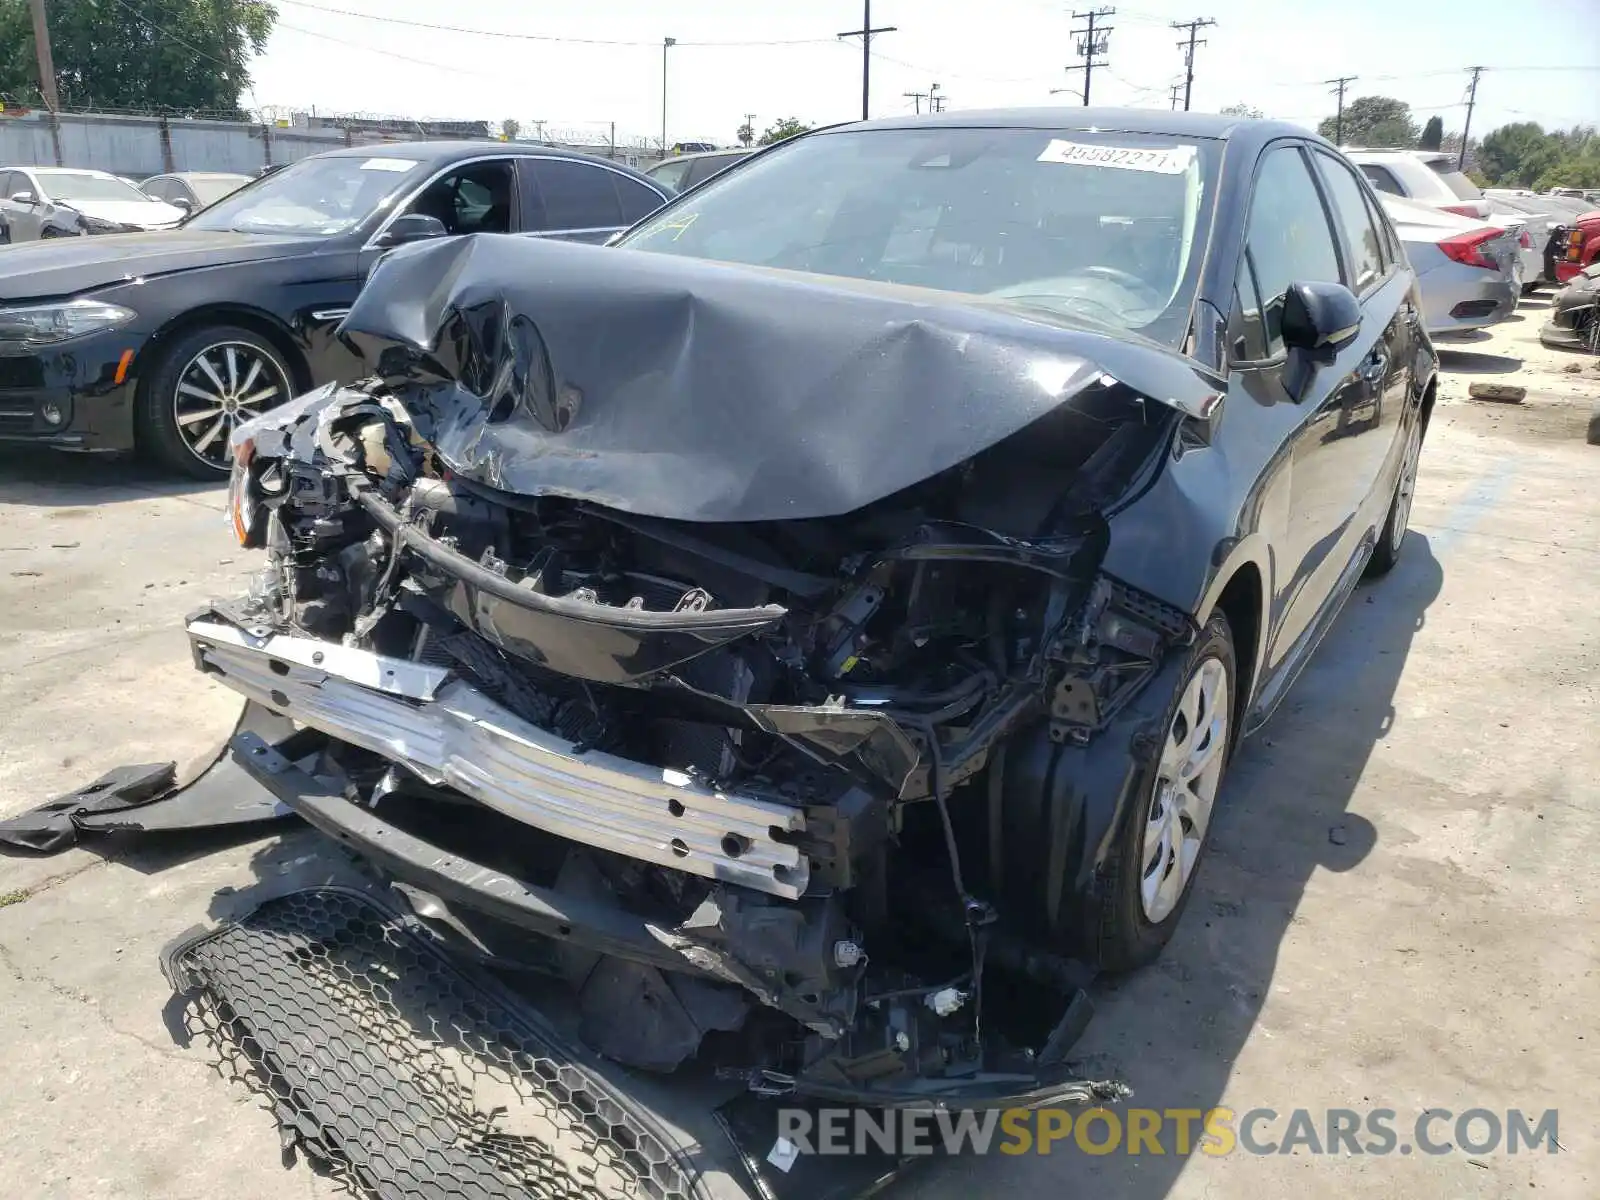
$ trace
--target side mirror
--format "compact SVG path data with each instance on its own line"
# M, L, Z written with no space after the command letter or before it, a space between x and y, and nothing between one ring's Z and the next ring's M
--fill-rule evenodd
M1350 342L1359 332L1362 316L1359 302L1353 293L1342 284L1325 282L1291 283L1285 295L1281 323L1282 334L1286 348L1307 351L1319 356L1332 354Z
M169 203L187 213L191 213L195 210L196 206L193 201L185 197L177 197L167 203Z
M417 241L448 236L448 230L440 219L430 215L409 213L398 216L378 240L376 246L386 248Z
M9 198L12 202L28 204L36 203L36 199L35 194L28 190L22 190L12 194Z

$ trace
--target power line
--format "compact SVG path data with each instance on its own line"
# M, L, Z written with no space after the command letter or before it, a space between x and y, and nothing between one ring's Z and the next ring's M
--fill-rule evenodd
M1109 65L1104 59L1096 63L1096 57L1106 55L1112 26L1096 26L1099 19L1116 15L1116 9L1110 6L1082 13L1074 11L1071 16L1074 21L1083 20L1087 23L1083 28L1074 28L1070 31L1078 38L1074 52L1085 61L1080 64L1069 64L1064 70L1069 74L1080 69L1085 73L1082 95L1084 107L1089 105L1093 67Z
M1217 24L1213 18L1199 18L1186 22L1170 22L1173 29L1187 29L1188 35L1186 42L1178 42L1179 48L1185 49L1185 75L1183 93L1183 111L1190 111L1194 68L1194 54L1197 46L1206 44L1204 39L1197 41L1196 35L1200 29Z
M841 32L836 36L840 39L859 36L862 41L862 120L870 120L870 85L871 43L874 35L896 31L897 27L890 26L874 28L871 21L871 0L863 0L864 14L862 26L859 30Z
M513 40L589 45L612 46L658 47L661 42L652 40L605 39L526 33L450 25L389 16L312 3L307 0L280 0L285 4L314 11L382 23L436 31ZM745 40L677 40L678 47L745 47L826 44L831 40L824 38L802 38L797 39Z
M359 50L434 69L463 75L476 76L481 73L477 70L416 58L395 52L278 21L275 27Z
M1354 76L1343 76L1321 82L1334 85L1334 90L1337 96L1336 129L1334 141L1336 145L1342 144L1342 118L1344 106L1344 99L1348 84L1355 81L1358 77Z

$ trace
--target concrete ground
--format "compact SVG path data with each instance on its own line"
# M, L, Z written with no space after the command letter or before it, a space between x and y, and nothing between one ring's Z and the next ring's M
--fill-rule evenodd
M1600 1017L1594 920L1600 821L1600 454L1582 435L1600 371L1535 342L1546 301L1536 300L1486 338L1450 349L1403 562L1385 582L1364 586L1274 722L1236 757L1196 893L1173 945L1157 966L1101 990L1099 1012L1080 1050L1095 1067L1130 1080L1140 1107L1278 1111L1255 1131L1258 1143L1282 1140L1291 1110L1307 1108L1320 1131L1328 1108L1391 1109L1403 1145L1420 1113L1559 1109L1559 1152L1219 1155L1126 1155L1087 1156L1064 1142L1053 1154L941 1163L912 1178L896 1194L945 1198L1022 1193L1129 1198L1239 1196L1467 1198L1600 1195L1595 1056ZM159 947L189 927L231 913L249 889L317 878L332 869L313 833L263 838L192 838L142 848L113 843L49 858L0 857L0 1155L15 1198L143 1196L234 1200L332 1193L332 1184L303 1167L284 1168L272 1120L240 1088L224 1085L200 1050L178 1047L162 1018L170 993L155 964ZM128 465L14 454L0 458L0 812L19 812L122 763L174 758L197 764L228 730L236 705L190 668L179 620L200 599L239 590L253 562L234 548L220 516L221 489L178 486ZM1522 382L1531 390L1523 406L1488 406L1465 399L1474 380ZM1436 1142L1453 1143L1451 1117L1429 1126Z

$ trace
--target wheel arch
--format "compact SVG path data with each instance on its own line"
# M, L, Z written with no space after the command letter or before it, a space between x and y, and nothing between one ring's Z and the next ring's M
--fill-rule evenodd
M1238 743L1256 694L1266 653L1268 600L1268 574L1254 555L1240 552L1216 576L1211 593L1212 598L1199 615L1198 622L1202 627L1219 610L1226 617L1232 634L1237 675L1234 699L1233 742Z
M263 337L278 351L290 373L292 383L297 392L308 391L313 385L311 372L304 350L286 325L270 313L249 305L223 302L192 309L171 318L154 333L147 343L145 368L140 375L141 391L152 374L150 366L173 342L196 329L214 325L234 325Z

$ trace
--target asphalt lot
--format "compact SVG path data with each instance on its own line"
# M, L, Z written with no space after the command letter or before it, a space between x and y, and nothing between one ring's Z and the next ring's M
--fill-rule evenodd
M1022 1194L1141 1198L1235 1196L1468 1198L1600 1195L1595 1049L1600 1039L1600 985L1593 927L1600 877L1600 451L1583 440L1600 370L1536 343L1544 299L1479 341L1451 346L1403 561L1385 582L1364 586L1276 719L1236 757L1197 894L1173 945L1158 966L1101 989L1099 1012L1079 1050L1093 1066L1131 1081L1140 1107L1310 1110L1319 1128L1327 1108L1394 1109L1402 1143L1423 1110L1560 1111L1560 1152L1408 1154L1085 1155L1064 1142L1051 1154L935 1164L893 1193L944 1198ZM329 873L316 836L305 830L267 839L203 838L138 848L114 843L44 859L0 857L0 1157L15 1198L157 1196L203 1200L333 1195L335 1185L302 1166L284 1168L272 1119L240 1088L223 1083L202 1051L177 1046L162 1017L170 993L155 964L159 948L183 930L234 911L251 892ZM10 453L0 458L0 812L19 812L121 764L175 758L192 766L228 731L236 705L191 669L179 621L201 599L239 591L252 565L222 526L220 488L178 486L131 465ZM1479 379L1527 384L1527 403L1508 407L1467 401L1466 386ZM1449 1120L1432 1126L1436 1142L1453 1142Z

